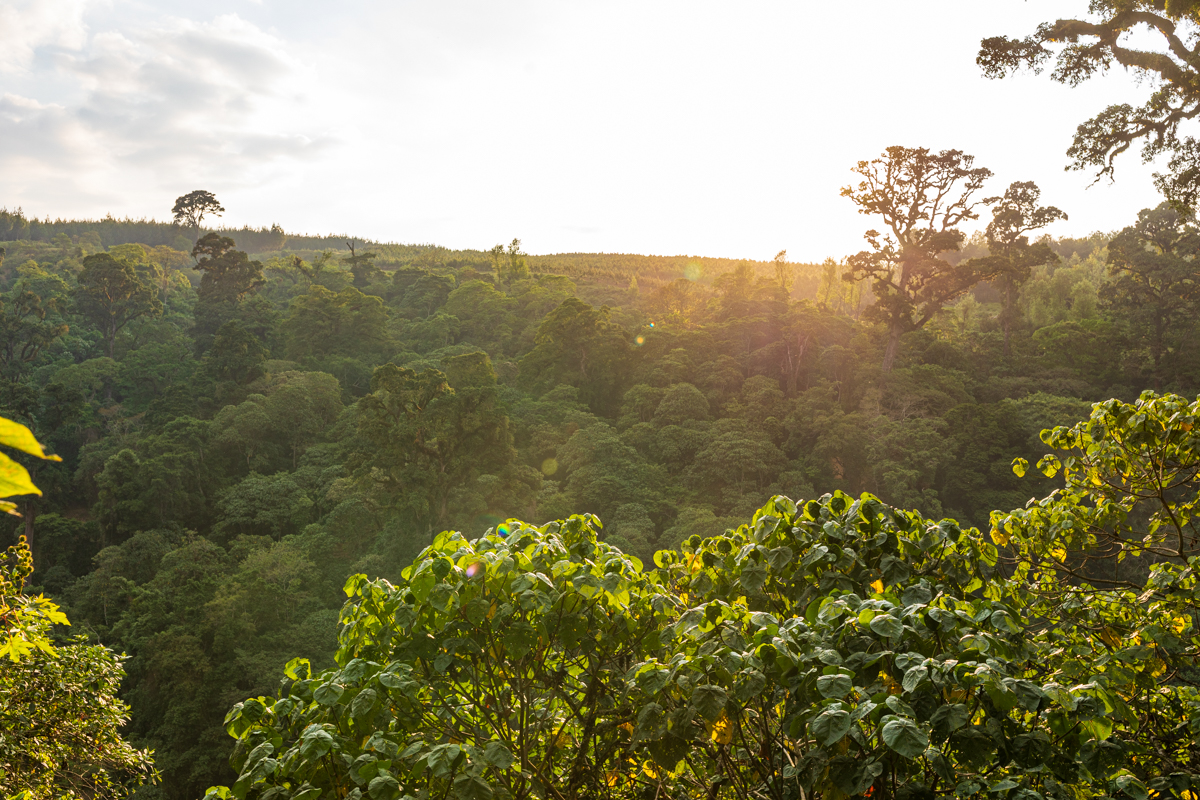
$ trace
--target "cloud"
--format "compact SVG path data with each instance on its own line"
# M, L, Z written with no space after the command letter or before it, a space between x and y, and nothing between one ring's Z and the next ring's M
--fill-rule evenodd
M308 159L333 143L333 136L313 126L296 90L306 77L307 67L289 54L286 43L236 15L224 15L207 22L171 18L138 29L90 32L74 26L55 28L27 8L16 10L26 29L40 31L28 53L4 63L48 62L50 75L43 75L43 85L56 84L56 102L12 93L0 96L0 166L10 180L25 184L49 178L95 184L122 172L149 173L150 183L170 186L209 182L231 187L245 183L281 159Z
M83 18L86 0L13 0L0 5L0 74L21 72L29 68L38 49L47 47L77 49L86 42L86 28Z

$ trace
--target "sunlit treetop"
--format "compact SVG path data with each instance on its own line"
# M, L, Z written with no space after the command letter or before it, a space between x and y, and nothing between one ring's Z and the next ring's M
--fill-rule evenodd
M1155 175L1156 185L1177 208L1194 208L1200 199L1200 142L1186 132L1186 123L1200 115L1200 2L1188 0L1092 0L1083 18L1042 23L1033 34L1020 40L1001 36L983 39L977 61L989 78L1000 78L1026 67L1039 74L1050 60L1055 61L1051 78L1073 87L1117 64L1148 84L1153 92L1141 107L1115 103L1079 126L1069 151L1071 170L1096 170L1097 178L1113 175L1115 158L1140 141L1144 162L1165 154L1171 156L1166 170Z

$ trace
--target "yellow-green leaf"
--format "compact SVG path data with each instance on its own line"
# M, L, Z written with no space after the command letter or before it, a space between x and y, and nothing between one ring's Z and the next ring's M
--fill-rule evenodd
M28 472L25 468L0 452L0 497L32 494L41 496L42 492L34 485Z
M5 418L0 418L0 444L46 460L61 461L60 457L56 455L47 455L41 445L26 426Z
M1028 460L1021 458L1016 458L1012 463L1012 472L1018 477L1024 477L1028 468Z

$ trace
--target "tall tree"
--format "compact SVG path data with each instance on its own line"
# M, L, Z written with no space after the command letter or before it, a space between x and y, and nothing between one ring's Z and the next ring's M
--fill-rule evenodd
M1138 108L1126 103L1113 104L1079 126L1068 152L1070 170L1095 170L1097 178L1113 175L1115 159L1140 141L1144 161L1169 154L1168 169L1155 175L1156 184L1172 204L1181 210L1194 208L1200 199L1200 140L1181 132L1182 125L1200 114L1200 5L1191 0L1091 0L1087 8L1092 19L1067 18L1041 24L1032 35L1017 39L1001 36L983 39L977 60L986 76L998 79L1027 67L1039 74L1048 60L1056 61L1051 79L1074 87L1108 70L1115 62L1153 89L1147 101Z
M350 256L342 258L342 262L346 264L353 276L354 286L364 288L381 274L381 270L375 266L374 261L378 254L370 251L358 252L354 241L350 240L345 243L350 252Z
M96 253L85 258L74 295L78 311L93 322L103 335L109 358L113 356L116 336L130 322L140 317L160 315L163 307L157 291L158 277L162 272L157 265L150 265L146 273L151 280L144 280L131 263L115 259L109 253Z
M225 211L215 196L211 192L203 190L194 190L176 199L172 211L174 223L178 225L185 225L193 230L193 241L197 242L200 237L200 227L205 216L213 215L218 216Z
M1200 232L1191 216L1182 215L1165 202L1156 208L1141 210L1137 223L1121 231L1108 245L1108 265L1112 279L1100 289L1102 302L1128 319L1149 348L1156 391L1160 390L1163 382L1162 359L1168 348L1171 336L1181 324L1191 323L1200 313Z
M1002 198L994 198L993 217L985 232L989 253L987 271L993 275L992 280L1002 294L1002 309L1000 320L1004 335L1005 354L1010 352L1011 331L1017 312L1017 295L1021 285L1028 280L1034 267L1056 261L1057 257L1046 242L1029 243L1028 232L1040 229L1057 220L1068 218L1065 213L1053 206L1037 206L1041 191L1034 182L1015 182L1009 186Z
M785 298L790 294L793 272L793 268L789 262L786 250L782 250L777 253L772 262L776 281Z
M371 445L352 462L359 480L401 514L406 521L430 534L447 529L452 523L451 495L465 491L481 475L499 475L509 470L515 458L508 418L501 405L495 373L487 354L475 352L452 357L445 362L446 372L428 368L420 373L388 363L375 370L371 384L372 392L359 402L358 421L360 437Z
M841 193L857 205L860 214L881 217L887 229L883 234L873 229L864 234L871 248L849 258L846 279L870 282L877 301L867 312L888 327L888 336L882 367L888 373L895 364L901 334L922 328L949 302L961 295L980 279L970 264L952 265L940 256L959 249L965 237L958 226L978 217L973 196L992 175L990 170L974 166L974 157L953 149L935 153L926 148L892 146L878 159L859 162L852 170L863 178L857 186L846 186Z
M295 298L281 327L286 347L287 357L298 360L334 355L359 356L378 353L385 349L389 341L386 328L388 313L380 298L365 294L353 287L347 287L338 294L314 283L306 293Z
M194 269L204 272L198 292L200 300L224 302L237 302L265 284L261 262L250 260L246 253L237 249L233 239L210 233L197 241L192 253L197 260Z
M56 310L54 297L44 303L43 298L31 291L17 289L5 295L0 295L0 375L9 380L15 380L28 364L36 359L42 349L68 332L68 325L46 320L48 312Z
M628 335L622 327L610 321L611 311L607 305L597 309L575 297L569 297L540 322L535 338L535 347L520 361L521 373L549 389L559 384L575 385L595 412L615 405L623 392L621 362L629 350Z

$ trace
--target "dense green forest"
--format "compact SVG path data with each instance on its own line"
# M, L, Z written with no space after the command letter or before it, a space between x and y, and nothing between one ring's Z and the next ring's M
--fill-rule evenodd
M129 656L123 695L133 708L128 737L153 751L164 780L146 796L195 799L211 784L232 782L223 717L236 700L273 691L288 660L303 655L318 669L332 664L342 583L354 572L393 580L444 529L474 537L513 516L538 524L583 512L599 516L605 541L650 563L655 551L736 528L773 494L799 498L869 490L894 506L983 527L991 510L1017 508L1055 483L1014 476L1010 464L1042 455L1041 429L1086 418L1092 402L1114 397L1132 401L1145 388L1195 394L1200 386L1199 298L1167 293L1157 300L1135 295L1137 248L1149 236L1172 232L1179 257L1194 255L1200 238L1191 223L1166 207L1147 211L1121 233L1043 240L1044 258L1014 285L983 280L901 338L895 365L882 370L889 331L869 314L877 303L870 284L843 280L852 265L729 260L598 254L525 255L517 242L481 252L286 235L280 230L195 232L147 221L30 221L9 212L3 222L22 236L3 243L0 320L3 415L27 424L63 462L28 464L45 496L24 498L8 536L26 535L37 567L32 581L61 602L78 632ZM991 257L982 232L967 241L946 263Z
M1135 144L1166 162L1155 180L1166 200L1114 230L1070 238L1044 235L1068 216L1026 180L988 197L995 175L962 151L896 146L851 167L844 208L867 216L864 241L821 263L793 263L784 251L761 260L595 253L525 254L520 241L472 251L212 224L225 208L205 189L176 198L170 223L144 219L38 219L0 209L0 446L0 509L17 512L0 534L0 787L6 800L139 797L143 800L473 800L541 798L861 800L1195 800L1200 792L1200 406L1200 186L1200 143L1181 128L1200 108L1200 2L1095 0L1088 19L1047 22L1023 39L985 38L976 64L993 79L1056 62L1050 78L1073 86L1119 62L1154 88L1145 106L1113 105L1077 128L1070 166L1111 177L1114 159ZM1161 49L1133 50L1125 33L1141 24Z

